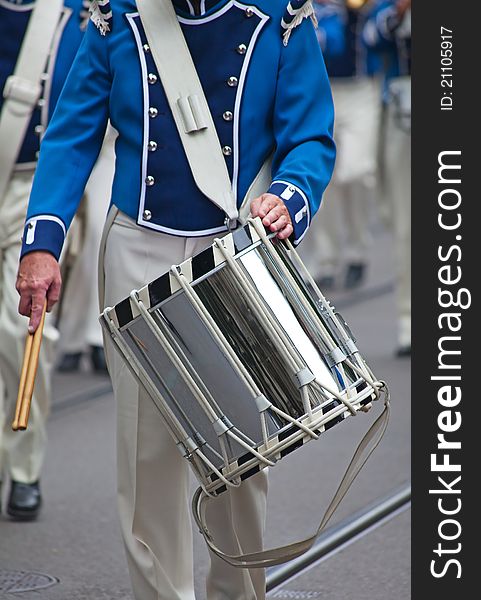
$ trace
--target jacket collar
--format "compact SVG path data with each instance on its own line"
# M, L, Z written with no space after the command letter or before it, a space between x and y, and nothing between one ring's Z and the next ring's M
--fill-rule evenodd
M211 11L214 7L219 6L219 7L226 3L227 0L172 0L177 12L180 12L193 17L196 16L200 17Z

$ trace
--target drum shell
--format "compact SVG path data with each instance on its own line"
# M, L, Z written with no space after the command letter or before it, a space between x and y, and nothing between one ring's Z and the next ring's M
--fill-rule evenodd
M222 260L213 247L177 267L180 275L186 279L223 339L255 384L254 388L231 361L209 325L199 315L198 309L169 272L137 292L137 297L146 305L155 327L138 311L131 297L113 309L118 326L118 334L143 371L141 381L149 380L177 424L177 441L184 454L191 459L200 450L215 470L192 460L192 466L203 486L211 492L218 493L225 488L214 470L244 478L266 465L233 438L225 435L225 428L240 432L252 447L276 461L312 438L272 410L264 410L268 439L266 444L259 411L258 391L283 413L308 424L312 417L307 414L300 389L299 366L311 372L317 381L338 393L346 393L346 387L356 398L356 410L372 402L373 391L360 376L341 361L342 369L333 362L333 348L339 349L334 355L345 357L347 333L342 322L338 322L323 298L319 298L299 272L284 245L271 243L269 247L254 235L252 228L247 227L228 236L231 253L247 282L243 282L227 262ZM332 418L314 429L319 434L351 414L338 399L321 387L323 393L311 392L314 415L335 414ZM184 367L209 400L209 411L204 409L156 336L155 326L164 333ZM268 321L262 315L266 310L284 333L284 347L272 332ZM289 282L271 257L275 251L293 277ZM322 332L305 309L307 301L323 325ZM245 290L246 286L254 291L257 304L253 304ZM366 364L356 351L349 359ZM225 444L221 448L220 439L223 435Z

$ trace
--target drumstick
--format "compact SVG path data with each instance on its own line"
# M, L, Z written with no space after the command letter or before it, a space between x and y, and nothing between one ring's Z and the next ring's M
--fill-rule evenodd
M21 430L25 430L27 427L30 410L31 401L33 393L35 377L37 371L40 347L41 343L47 305L45 301L40 322L36 331L32 334L28 333L25 345L24 355L21 374L14 419L12 426L13 431Z
M26 379L29 363L29 357L31 353L32 344L33 340L33 335L28 334L26 339L24 352L24 356L21 373L20 381L17 398L16 405L14 420L12 426L12 430L18 430L18 426L24 392Z

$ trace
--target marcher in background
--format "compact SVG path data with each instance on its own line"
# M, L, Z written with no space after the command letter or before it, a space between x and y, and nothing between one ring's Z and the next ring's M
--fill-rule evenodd
M387 213L390 225L394 233L395 245L397 308L397 356L410 356L411 350L411 0L386 0L380 4L376 13L367 22L364 29L364 39L371 48L381 52L386 66L386 73L383 91L384 108L383 125L381 135L381 188L380 199L387 203Z
M97 288L98 272L98 256L103 226L108 209L114 172L115 156L114 145L117 134L113 128L109 127L98 159L87 184L84 196L82 217L77 221L78 250L74 257L63 285L64 289L58 317L59 341L59 351L60 357L56 370L65 373L78 371L81 367L82 356L86 357L92 370L98 373L107 373L101 327L99 321L99 309Z
M102 306L113 306L143 285L211 245L233 225L224 211L208 199L195 183L135 0L113 0L98 4L43 144L30 201L17 287L21 294L20 311L25 315L34 304L31 325L36 328L39 321L38 304L56 300L59 283L58 259L67 229L75 213L103 141L108 119L118 132L112 202L105 228L100 275ZM332 139L333 111L329 82L311 19L309 2L258 0L253 7L228 0L172 1L211 111L236 201L239 207L267 158L272 156L271 178L259 197L248 196L252 215L260 217L266 227L283 239L290 237L296 245L304 236L332 174L336 150ZM117 403L118 494L120 521L135 599L139 600L194 600L190 470L147 392L138 385L110 340L105 338L106 357ZM224 550L231 553L254 552L262 549L267 493L267 476L263 470L213 501L207 516L209 530ZM266 594L264 569L235 569L213 554L206 585L208 600L263 600ZM167 23L160 19L148 23L160 36ZM211 157L205 156L205 170L211 169ZM292 4L300 18L292 19Z
M313 5L317 22L316 33L319 44L325 58L329 57L331 59L343 57L347 50L348 36L346 35L345 18L345 14L340 3L335 1L329 2L325 0L315 0Z
M6 511L14 519L35 519L43 503L39 482L47 444L46 424L50 403L51 371L54 359L54 343L59 335L51 322L46 321L28 427L26 431L13 432L11 426L19 384L28 320L18 314L18 296L15 290L15 283L26 211L41 138L51 116L63 84L81 41L85 21L84 2L80 0L68 0L64 2L8 0L0 0L0 89L4 92L0 96L0 487L2 478L10 482ZM47 13L46 22L54 22L49 34L44 21L34 20L37 7ZM38 73L34 73L34 55L39 65ZM20 60L22 47L29 49L24 51L24 59ZM18 131L18 144L13 143Z
M326 40L324 54L333 94L336 115L334 133L337 150L336 167L318 218L300 249L300 253L308 268L322 289L332 288L342 278L341 287L354 288L364 281L368 264L368 251L371 240L372 213L377 182L377 148L379 124L382 64L379 54L365 44L362 35L364 24L377 8L378 1L346 0L316 0L315 8L319 26L319 37L321 41ZM339 34L332 36L334 22L342 27L343 43L338 42Z

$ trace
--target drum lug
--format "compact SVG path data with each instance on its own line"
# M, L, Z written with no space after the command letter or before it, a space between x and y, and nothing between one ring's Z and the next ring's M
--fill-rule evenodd
M235 426L229 421L225 415L224 415L212 423L214 430L218 436L220 436L226 433L230 430Z
M224 224L229 231L232 231L238 228L238 220L235 218L229 218L227 215L224 221Z
M297 383L298 381L298 387L301 388L311 383L315 380L315 377L311 370L310 370L307 366L302 369L296 373Z
M335 347L333 350L325 355L325 358L330 368L332 368L344 361L346 358L346 354L342 351L340 347Z
M179 450L179 451L183 457L189 460L192 455L193 454L189 451L184 443L179 441L176 445Z
M185 457L189 459L199 448L198 444L193 438L189 437L188 436L183 443L178 444L179 448L181 445L186 451Z
M264 394L261 394L255 398L255 400L259 413L261 413L269 409L272 405L272 403L266 398Z
M345 343L345 348L348 352L349 355L352 355L359 351L353 339L347 339Z

